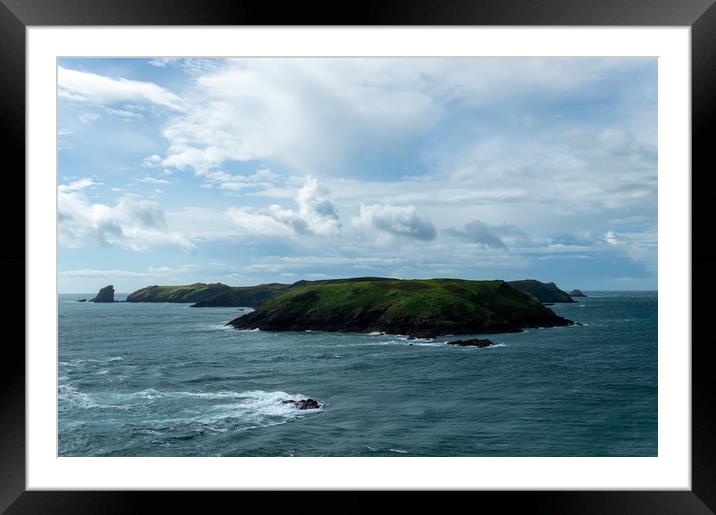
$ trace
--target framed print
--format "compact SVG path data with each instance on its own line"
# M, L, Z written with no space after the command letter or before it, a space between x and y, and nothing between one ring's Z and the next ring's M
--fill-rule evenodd
M25 269L25 347L15 346L4 363L2 461L5 468L1 503L10 512L133 511L164 490L224 490L231 497L252 490L465 490L511 507L540 506L543 513L709 513L713 508L713 391L703 337L695 337L692 321L709 303L692 299L692 272L712 259L702 238L692 243L692 224L710 219L695 198L708 192L705 169L708 127L713 117L715 8L709 2L611 5L586 10L580 1L547 8L457 2L430 9L387 3L368 5L350 19L322 10L321 27L308 11L272 13L246 2L231 9L191 2L170 10L131 2L4 2L2 6L5 138L25 173L12 189L25 191L24 257L5 257L6 266ZM180 496L181 509L197 509L209 493Z

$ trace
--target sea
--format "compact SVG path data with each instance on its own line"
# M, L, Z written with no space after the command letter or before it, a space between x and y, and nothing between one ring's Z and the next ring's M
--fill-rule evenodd
M455 337L415 340L400 335L347 333L238 331L224 325L249 308L191 308L188 304L150 303L79 304L78 298L93 298L91 293L59 295L58 404L58 455L65 456L337 456L342 457L455 456L657 456L657 292L623 292L588 292L574 303L549 306L558 314L581 324L568 327L532 329L519 333L480 335L496 343L490 348L447 346ZM300 410L286 400L317 399L320 409Z

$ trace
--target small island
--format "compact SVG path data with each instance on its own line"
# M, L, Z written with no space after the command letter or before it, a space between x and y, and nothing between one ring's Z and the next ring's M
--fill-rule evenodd
M569 293L570 297L587 297L581 290L577 289L574 289Z
M247 307L256 308L269 299L297 286L302 285L308 281L299 281L293 284L274 283L235 287L220 283L196 283L188 285L162 286L154 285L139 289L128 295L126 302L150 302L191 303L193 307ZM574 302L570 295L558 288L553 282L545 283L531 279L506 282L512 287L533 296L546 305L565 302ZM369 278L376 280L384 280L381 278Z
M514 332L533 327L571 326L573 322L555 314L534 296L524 292L501 280L479 281L452 279L406 280L367 277L363 278L297 282L286 291L268 299L254 311L231 321L227 324L237 329L257 329L271 331L323 331L403 334L415 338L432 338L440 335Z
M154 285L143 288L128 295L126 302L158 302L181 303L193 303L192 307L257 307L271 297L288 289L291 285L287 284L275 283L241 287L232 287L222 283L195 283L190 285L168 286L162 286Z
M114 294L114 290L113 285L108 285L107 287L101 288L95 298L92 299L88 302L101 303L115 303Z

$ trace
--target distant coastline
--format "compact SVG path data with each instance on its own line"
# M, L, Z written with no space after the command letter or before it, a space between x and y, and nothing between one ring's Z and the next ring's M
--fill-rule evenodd
M152 285L130 293L124 302L136 303L149 302L192 303L192 307L252 307L255 311L237 318L226 324L238 329L258 329L272 331L294 331L383 332L408 335L415 338L432 337L439 335L514 332L533 327L551 327L569 325L573 322L557 315L546 306L556 303L573 303L573 299L553 283L544 283L536 280L504 281L500 280L482 281L455 279L404 280L378 277L354 278L297 282L292 284L272 283L253 286L233 287L220 283L196 283L189 285L167 286ZM109 286L99 291L106 297Z

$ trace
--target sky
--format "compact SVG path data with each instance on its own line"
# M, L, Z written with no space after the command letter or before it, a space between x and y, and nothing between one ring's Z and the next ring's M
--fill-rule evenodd
M651 58L348 58L146 59L70 58L58 61L58 268L60 293L91 293L110 283L121 293L147 286L219 281L234 286L341 277L379 276L403 278L532 279L556 282L561 289L606 290L657 289L657 59Z

